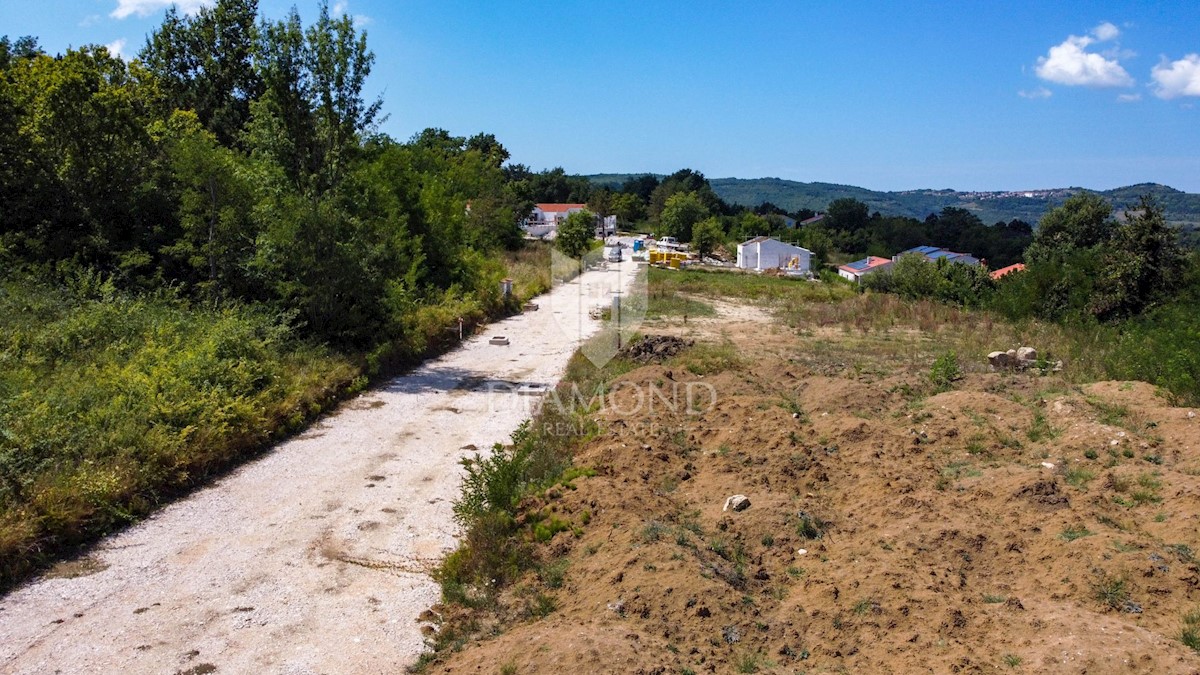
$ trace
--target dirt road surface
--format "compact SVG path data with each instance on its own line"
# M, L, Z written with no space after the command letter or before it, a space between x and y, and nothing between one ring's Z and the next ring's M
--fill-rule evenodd
M456 350L351 401L304 434L128 530L101 542L86 558L58 565L50 574L0 599L0 673L30 673L379 673L400 671L424 649L417 615L438 600L439 589L427 572L456 542L451 510L461 477L460 460L505 440L529 413L539 386L553 386L579 343L600 328L588 311L607 302L609 287L628 288L637 270L627 262L619 269L590 272L538 299L540 309L497 323ZM509 338L508 346L488 344L498 334Z

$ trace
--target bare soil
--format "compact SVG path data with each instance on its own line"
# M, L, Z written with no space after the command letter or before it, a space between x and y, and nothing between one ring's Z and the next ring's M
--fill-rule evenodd
M599 413L603 432L580 450L575 462L597 472L573 481L574 490L550 490L528 507L586 524L578 536L563 531L539 549L544 568L507 591L497 612L438 606L446 629L479 621L477 638L430 667L435 673L613 672L1198 673L1200 655L1179 642L1183 616L1200 602L1200 415L1171 405L1149 384L1105 381L1076 388L1053 376L986 372L984 355L963 355L965 376L949 391L934 394L926 376L935 353L929 337L911 329L870 335L832 330L791 331L772 321L768 311L719 302L717 318L656 320L642 331L734 345L742 365L702 376L689 370L687 354L632 370L611 388L617 400ZM633 398L653 389L668 391L689 384L711 386L713 402L696 409L664 404L652 409ZM540 619L521 611L536 594L550 598ZM744 494L752 504L744 511L722 510L728 496ZM546 572L565 569L560 581Z
M505 440L529 414L535 393L556 382L578 345L599 327L588 315L593 302L606 302L611 285L630 286L633 267L588 273L538 300L539 309L493 325L450 353L353 400L308 431L217 482L96 546L87 556L61 564L50 573L0 599L0 673L395 673L414 661L425 645L419 615L439 598L439 589L427 573L457 541L451 508L461 477L460 461ZM506 346L488 344L495 334L510 338Z

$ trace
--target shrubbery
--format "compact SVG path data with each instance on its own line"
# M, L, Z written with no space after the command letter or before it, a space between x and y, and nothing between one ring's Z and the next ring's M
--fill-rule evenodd
M995 285L985 267L948 262L942 259L935 263L929 262L919 255L910 254L902 256L887 270L866 276L863 281L863 287L880 292L892 292L909 299L928 298L967 307L977 307L989 300Z
M299 427L358 380L358 367L324 348L296 338L285 317L235 302L203 307L190 304L165 291L151 297L126 294L96 275L85 274L59 285L5 282L0 289L0 588L63 546L78 543L147 512L173 493L242 458L283 433Z

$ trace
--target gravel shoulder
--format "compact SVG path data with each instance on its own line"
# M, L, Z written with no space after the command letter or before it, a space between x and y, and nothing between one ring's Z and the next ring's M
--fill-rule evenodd
M454 351L353 400L303 434L130 529L102 541L84 558L59 565L49 574L0 598L0 673L80 673L273 672L293 674L398 672L424 649L418 615L438 600L439 588L427 573L456 542L451 506L461 480L460 460L504 440L530 413L538 398L528 392L556 383L574 350L600 327L588 314L591 307L604 304L612 288L628 289L638 269L627 262L619 268L589 272L537 299L540 309L498 322ZM488 344L497 334L510 338L509 346Z

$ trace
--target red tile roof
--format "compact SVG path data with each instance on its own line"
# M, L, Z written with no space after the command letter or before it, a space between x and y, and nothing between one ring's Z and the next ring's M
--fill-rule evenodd
M841 266L838 268L853 274L860 274L873 269L881 265L892 262L892 259L875 256L869 256L865 259ZM857 267L852 265L859 265Z
M573 209L582 209L586 208L586 204L574 204L564 203L560 204L554 203L540 203L535 206L544 212L566 212Z
M992 279L996 280L1010 273L1025 270L1026 266L1022 263L1017 263L1012 265L992 271L990 275Z

